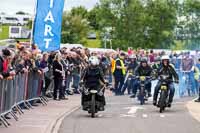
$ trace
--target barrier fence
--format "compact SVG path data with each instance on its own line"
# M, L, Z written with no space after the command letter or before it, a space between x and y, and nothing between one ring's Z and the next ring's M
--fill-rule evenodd
M14 111L18 112L19 114L23 114L21 107L29 109L33 106L30 104L35 102L35 100L39 100L43 105L46 105L47 99L46 99L41 95L42 83L42 76L35 72L30 72L28 73L21 74L16 75L13 79L6 79L0 80L0 119L3 124L7 127L11 124L6 120L6 116L9 114L11 114L15 120L18 120L18 118L15 114Z

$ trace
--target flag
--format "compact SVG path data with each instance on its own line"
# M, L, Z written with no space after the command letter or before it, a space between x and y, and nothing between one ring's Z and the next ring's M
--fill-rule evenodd
M64 0L37 0L36 11L36 15L34 23L33 36L33 40L34 44L36 44L40 50L45 51L52 51L59 50L60 48L61 33L62 17L64 4Z

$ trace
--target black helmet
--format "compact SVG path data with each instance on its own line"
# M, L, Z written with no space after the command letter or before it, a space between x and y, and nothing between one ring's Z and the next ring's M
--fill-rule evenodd
M142 57L140 61L142 63L147 63L147 58L146 57Z
M155 58L155 62L160 62L161 61L161 57L159 56Z
M9 49L3 49L2 52L3 56L11 56L11 53Z

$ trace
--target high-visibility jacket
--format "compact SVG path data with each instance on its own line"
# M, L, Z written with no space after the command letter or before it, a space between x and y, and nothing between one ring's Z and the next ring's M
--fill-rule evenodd
M115 69L115 64L116 62L113 58L111 61L111 72L114 73Z
M121 59L118 58L117 60L116 58L113 68L113 74L115 72L116 68L116 62L119 60L122 68L122 74L125 75L126 75L126 71L124 63Z
M195 80L199 80L200 76L200 72L198 68L199 67L193 66L193 68L192 68L194 71L194 76Z

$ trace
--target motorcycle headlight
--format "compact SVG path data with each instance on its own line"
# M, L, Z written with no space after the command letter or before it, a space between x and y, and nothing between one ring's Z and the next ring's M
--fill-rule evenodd
M145 76L140 76L140 80L143 81L145 81Z
M170 77L167 75L163 75L161 78L164 80L168 79Z

